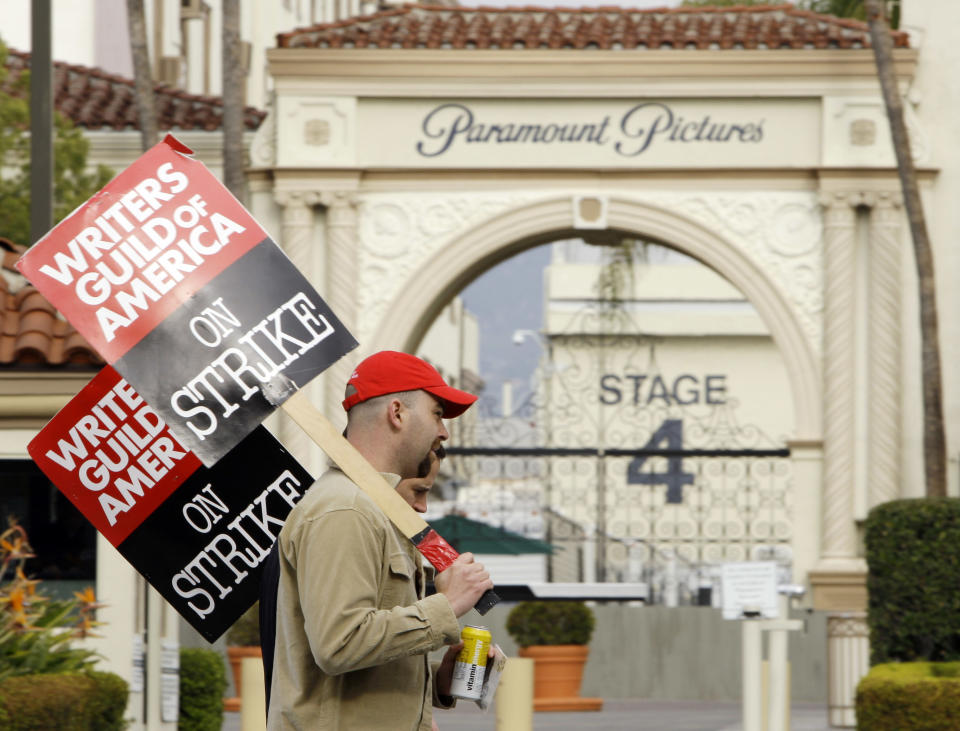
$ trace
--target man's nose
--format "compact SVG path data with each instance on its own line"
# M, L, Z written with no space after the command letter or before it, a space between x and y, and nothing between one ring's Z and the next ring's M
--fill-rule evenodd
M445 424L441 419L440 424L440 430L438 436L438 438L442 441L449 439L449 434Z

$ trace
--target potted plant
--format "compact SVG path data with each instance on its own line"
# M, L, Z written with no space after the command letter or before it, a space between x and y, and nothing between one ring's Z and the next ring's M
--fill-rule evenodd
M227 646L227 655L230 663L235 689L236 696L224 700L224 710L229 711L239 711L241 707L242 671L242 660L246 657L262 657L262 651L260 645L259 620L259 603L255 602L231 627L226 634Z
M539 711L574 710L599 710L602 706L602 698L583 698L579 696L583 670L588 654L588 646L595 624L594 613L584 603L575 601L526 601L520 603L511 610L507 618L506 629L519 647L519 656L534 659L534 708Z

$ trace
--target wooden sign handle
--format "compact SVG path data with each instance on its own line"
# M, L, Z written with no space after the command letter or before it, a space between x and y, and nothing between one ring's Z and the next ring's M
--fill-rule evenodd
M390 486L379 472L353 447L321 412L313 406L304 392L299 390L283 404L282 408L340 468L349 478L375 502L397 528L413 543L438 571L446 569L459 554L431 529L428 523ZM491 590L487 590L476 603L475 608L482 616L499 601L499 597Z
M299 390L282 405L283 409L339 467L355 483L375 502L406 537L411 538L427 528L427 524L369 463L341 434L327 418L311 404L303 390Z

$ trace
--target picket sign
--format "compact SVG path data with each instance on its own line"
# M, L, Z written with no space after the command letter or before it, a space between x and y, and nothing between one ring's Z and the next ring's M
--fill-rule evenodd
M118 372L104 377L44 435L31 454L44 471L116 547L132 547L124 555L208 639L219 634L229 620L253 602L264 546L244 535L240 517L228 521L239 537L222 535L210 527L210 543L189 541L189 553L175 558L156 548L196 532L203 539L208 529L187 528L190 501L201 510L220 499L222 490L205 496L200 472L189 490L179 486L202 463L206 469L224 473L220 485L243 480L245 474L258 475L256 491L228 509L219 520L268 494L289 504L275 506L285 514L310 482L294 461L283 479L258 471L280 447L259 424L281 406L386 514L440 572L459 556L384 480L308 401L300 389L359 344L295 266L230 192L171 135L147 152L33 246L16 266ZM151 409L140 414L143 443L122 431L108 412L123 398L142 398ZM175 452L183 460L161 489L152 490L150 469L159 474ZM203 568L213 560L220 565L240 591ZM482 614L499 599L489 591L476 606ZM151 441L162 428L169 443L163 450ZM122 446L99 457L103 444ZM239 446L251 437L258 446ZM56 457L71 466L61 470ZM172 588L170 575L181 577Z
M289 397L359 344L299 270L246 209L202 163L186 155L190 151L170 136L150 149L33 246L17 261L17 268L156 411L178 440L210 468Z
M380 473L349 443L326 417L310 403L309 399L300 391L289 398L281 407L341 469L352 480L367 494L438 572L445 570L455 561L459 554L420 517L395 489L391 488ZM491 590L487 590L474 607L482 616L499 601L499 597Z
M209 469L181 444L153 408L111 366L106 366L29 442L28 453L42 472L189 624L211 643L227 630L259 597L262 565L286 517L314 480L263 426L257 427Z

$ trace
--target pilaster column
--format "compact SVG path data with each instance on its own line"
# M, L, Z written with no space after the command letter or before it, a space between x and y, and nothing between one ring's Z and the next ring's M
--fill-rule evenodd
M869 441L868 478L870 507L898 498L900 494L901 436L901 282L900 271L902 204L899 194L881 193L873 196L869 234Z
M297 191L280 191L275 193L275 200L283 209L281 220L281 246L297 268L310 280L312 273L311 245L313 233L313 207L320 202L320 196L316 193Z
M323 193L321 201L327 208L326 265L326 301L334 313L348 330L359 340L357 329L358 321L357 293L358 289L358 216L356 207L357 199L353 193L345 191ZM346 383L359 358L356 350L347 354L326 371L324 410L328 418L339 427L347 421L341 407Z
M827 622L828 664L828 721L831 727L856 728L856 710L855 703L856 689L859 682L869 671L870 665L869 630L865 612L848 612L829 616Z
M824 211L824 352L824 423L821 558L816 568L809 573L814 608L833 611L828 620L828 671L830 702L830 725L847 726L853 716L851 688L855 688L863 672L863 645L859 631L848 631L851 610L865 610L867 604L865 560L857 557L857 537L854 516L856 372L857 360L855 332L857 312L856 206L866 202L861 195L835 192L820 195Z
M853 514L854 455L855 302L856 280L855 257L855 207L860 201L860 197L839 193L821 195L821 203L824 207L824 406L824 468L822 513L821 555L823 559L855 559L857 552L857 540Z
M211 93L209 80L209 65L205 58L206 32L210 15L210 9L205 3L201 3L196 6L183 8L180 12L183 25L183 39L185 46L183 54L186 58L186 72L185 84L176 84L184 86L191 94L207 95Z
M319 202L319 196L315 193L296 191L277 191L274 198L283 209L281 219L281 240L279 244L299 271L308 279L312 279L312 269L313 206ZM292 455L315 474L319 474L315 468L311 469L311 461L310 456L313 452L313 443L303 430L283 412L279 420L279 439ZM306 386L309 396L312 383Z

